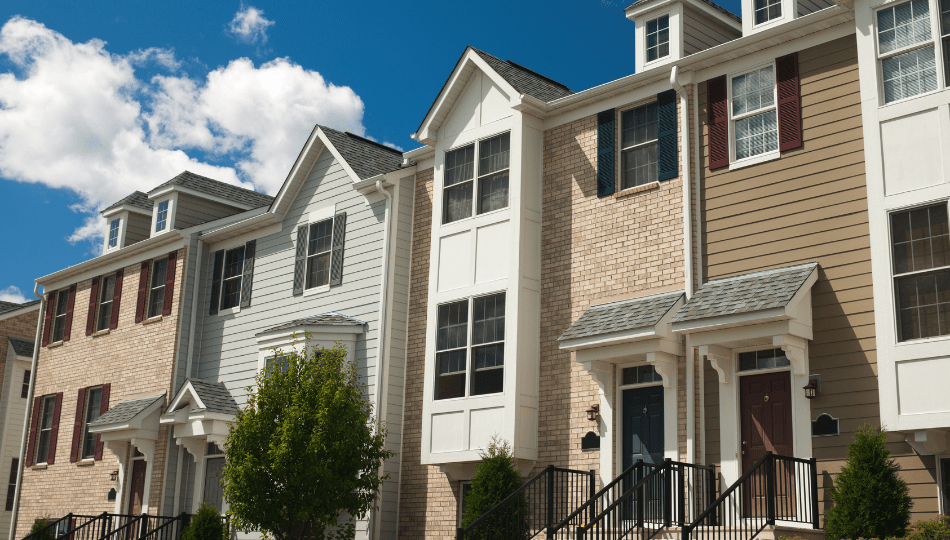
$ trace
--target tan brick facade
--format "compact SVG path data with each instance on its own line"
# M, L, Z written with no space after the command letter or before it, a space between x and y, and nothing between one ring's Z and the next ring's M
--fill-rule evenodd
M12 337L32 341L35 339L36 329L38 322L38 310L36 309L27 313L8 318L0 321L0 392L4 388L5 364L7 356L9 345L8 337ZM22 381L16 377L23 374L14 374L15 378L11 382L13 390L18 390Z
M24 470L16 537L25 536L35 519L47 516L59 517L69 512L88 515L115 511L115 502L106 500L110 489L118 487L109 474L118 469L116 457L106 447L101 461L70 463L78 389L107 383L111 384L110 406L131 398L171 392L172 370L178 336L179 318L186 250L179 249L177 255L171 315L152 319L144 323L134 323L141 261L131 261L124 269L118 325L116 329L86 337L85 332L91 286L91 278L77 283L70 340L61 344L41 348L38 361L35 397L63 392L63 398L54 464L35 466ZM157 441L152 472L149 513L156 514L163 484L166 446L168 439L167 428L161 428ZM126 513L128 504L126 499L122 504L122 511ZM127 481L132 468L127 468Z

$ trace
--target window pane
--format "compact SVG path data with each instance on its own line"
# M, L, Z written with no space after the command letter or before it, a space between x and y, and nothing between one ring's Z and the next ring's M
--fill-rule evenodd
M477 370L473 371L471 395L483 395L503 392L504 388L504 369L500 368Z
M438 353L437 358L436 395L435 399L444 399L460 397L464 397L466 374L466 360L467 350L460 350Z
M756 356L755 352L746 352L739 354L739 370L742 371L756 369L757 365Z
M950 234L948 234L948 223L946 203L891 214L891 226L894 269L896 274L942 267L950 265Z
M475 298L473 302L473 327L472 344L475 345L505 340L505 293L493 295Z
M508 170L488 177L483 177L478 180L479 184L479 206L478 213L480 214L508 207L508 193L509 175Z
M657 165L658 161L656 144L651 144L646 146L624 151L622 158L623 166L622 185L622 189L625 189L657 181L658 177Z
M622 148L627 148L652 141L657 139L657 113L656 102L647 105L624 111L621 116L622 126Z
M444 224L471 217L472 213L472 181L445 189L444 196Z
M327 219L311 225L309 232L308 255L313 255L330 251L332 244L332 219Z
M96 330L98 331L107 329L111 320L111 307L114 294L115 276L107 276L102 278L100 286L100 293L97 322L96 323Z
M774 93L775 83L773 66L768 66L758 70L732 78L732 99L733 115L739 115L751 112L774 105Z
M29 386L30 382L31 370L25 370L23 380L21 391L21 398L26 399L29 395Z
M307 279L306 288L310 288L327 285L329 281L329 273L330 255L329 252L309 257L307 263Z
M156 227L155 232L161 231L165 229L167 218L167 214L169 203L169 201L164 201L159 204L156 219Z
M883 54L929 40L931 35L928 0L913 0L878 12L878 33L880 53Z
M221 300L221 309L229 309L238 305L240 300L241 277L226 280L222 283ZM328 258L328 255L319 256Z
M506 133L499 136L479 142L479 176L483 176L489 174L505 169L509 167L510 134Z
M68 289L64 289L57 293L56 304L56 315L58 316L66 314L68 303Z
M458 348L467 346L468 316L468 301L464 300L456 303L439 305L438 312L437 342L436 347L438 351Z
M116 219L111 221L110 225L109 240L108 244L111 248L117 246L117 241L120 222L120 219Z
M910 97L935 90L937 86L934 51L934 47L931 45L884 59L882 63L885 103Z
M778 149L777 117L775 109L763 113L735 121L736 153L736 160L767 153Z
M154 288L164 286L166 278L167 263L167 259L164 258L154 261L151 279L151 288Z
M226 252L223 278L226 279L242 275L243 271L244 253L244 246L236 249Z
M667 14L656 19L647 22L647 61L651 61L669 55L669 18Z
M94 458L97 437L95 433L90 433L88 424L94 421L100 416L101 398L102 388L96 388L87 390L84 435L82 446L81 459Z
M897 280L898 305L900 322L900 341L950 334L950 322L945 317L950 311L950 272L945 271L940 273L902 278Z
M167 263L167 259L159 259L154 262L151 283L151 290L149 296L148 318L157 316L161 313L164 301L164 286L166 277Z
M472 179L473 175L474 155L474 144L446 153L446 157L444 187L448 187L464 181Z

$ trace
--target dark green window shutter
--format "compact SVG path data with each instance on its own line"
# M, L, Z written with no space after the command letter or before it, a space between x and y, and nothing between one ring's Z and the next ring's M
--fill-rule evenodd
M219 310L220 298L221 281L223 269L224 255L224 250L219 250L214 253L212 271L211 288L209 312L210 315L217 314Z
M249 240L245 245L244 263L241 288L240 303L241 309L250 307L251 303L251 295L253 274L256 248L256 240Z
M293 295L299 295L303 294L306 261L307 257L308 237L309 224L299 225L297 231L297 241L293 285Z
M673 89L657 94L657 124L658 146L658 180L662 181L678 177L677 113L676 100L676 93Z
M335 214L333 223L331 261L329 285L332 286L340 285L342 281L345 232L346 220L346 212L340 212Z
M597 140L598 148L597 171L597 197L603 197L615 193L615 112L613 108L598 114L598 125Z

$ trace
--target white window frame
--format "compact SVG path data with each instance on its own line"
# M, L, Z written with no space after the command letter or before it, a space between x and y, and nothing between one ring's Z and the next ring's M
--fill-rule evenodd
M501 212L509 209L511 205L511 173L512 143L511 130L507 129L465 143L448 149L443 152L443 169L440 208L440 226L446 226L483 216ZM504 207L482 213L478 213L479 188L483 179L505 171L509 173L508 201ZM480 146L482 142L505 135L509 133L509 164L508 168L484 174L479 173ZM447 154L467 147L474 146L473 155L473 175L471 179L445 187L445 163L444 159ZM448 189L463 185L467 182L472 182L472 211L470 216L452 221L445 221L446 217L445 196Z
M53 316L51 321L50 336L50 344L59 343L64 342L65 332L65 322L69 311L68 300L69 288L65 288L57 291L54 300L54 305ZM64 295L67 299L62 314L58 313L60 297ZM63 335L56 339L57 327L61 322L63 326Z
M104 281L112 276L114 285L115 285L116 272L99 277L99 283L98 298L95 299L96 305L95 312L94 331L95 333L109 330L111 319L111 309L114 299L114 295L107 300L103 300L103 293L105 292ZM107 321L104 328L100 327L100 321L104 304L108 304L110 315L110 317Z
M948 74L943 72L943 50L941 45L942 39L940 24L940 11L939 0L928 0L928 8L931 30L931 38L924 41L882 54L880 44L880 34L878 24L879 12L912 1L906 0L899 2L887 2L873 8L871 20L876 58L879 106L884 107L940 92L946 88L945 80ZM935 90L896 100L889 102L885 102L883 60L908 52L926 47L929 45L934 47L934 54L937 86ZM936 13L934 5L936 3Z
M619 150L618 154L620 159L618 160L619 178L619 192L640 188L650 184L659 182L659 152L658 143L659 125L658 110L657 113L657 137L649 141L637 144L627 147L623 147L623 133L624 129L623 118L624 113L642 107L648 106L652 104L657 106L657 101L655 99L648 101L639 103L622 109L618 111L618 121L619 127L617 139L617 143ZM652 144L657 146L657 178L639 185L626 187L624 173L624 153L632 151L651 145Z
M670 12L665 12L643 22L643 57L645 66L651 64L661 61L668 58L672 55L672 48L673 44L672 35L672 17ZM649 56L648 36L649 38L648 26L650 22L657 21L664 16L667 17L667 39L668 49L666 55L658 56L654 59L649 61ZM659 42L656 47L659 53Z
M218 316L238 312L240 311L241 297L243 290L243 264L246 264L246 251L244 254L245 258L242 266L242 270L238 276L226 279L232 281L237 279L238 283L238 296L236 305L227 308L223 307L225 296L224 292L225 280L225 274L227 263L227 253L239 250L245 251L246 246L244 243L228 248L224 248L223 261L220 278L219 288L218 309Z
M157 203L156 208L155 227L153 232L157 233L165 231L168 226L169 211L171 204L170 200L166 199Z
M327 284L307 288L307 278L309 261L312 256L309 252L309 244L311 237L309 228L318 223L327 220L331 220L331 225L330 264L332 273L332 249L333 227L335 219L336 210L335 206L328 206L309 212L307 222L299 224L308 226L307 243L307 254L304 261L303 289L303 295L306 296L328 292L330 290L329 279ZM293 237L293 241L296 242L296 228L294 228Z
M731 170L780 158L781 154L778 141L775 150L741 159L736 159L736 122L743 119L762 114L771 110L775 110L777 126L778 122L777 69L774 59L768 62L757 65L753 67L727 76L727 108L729 119L729 137L730 169ZM737 116L733 114L733 79L760 70L769 66L772 67L775 82L773 86L773 102L772 106L744 113Z
M755 18L756 11L755 0L751 0L751 19L753 28L758 29L783 20L786 16L786 8L784 0L779 0L778 4L781 12L779 16L775 18L771 18L759 23L756 22L756 16ZM769 9L766 6L766 11ZM770 0L764 0L767 2Z
M165 285L167 279L168 265L168 261L167 257L162 257L151 260L150 264L150 271L148 277L148 287L146 297L145 316L145 320L161 317L162 315L160 308L157 314L151 314L151 309L153 297L160 288L163 292L163 300L162 304L164 303ZM166 267L165 279L161 280L161 284L153 287L152 285L155 274L155 266L161 261L165 261Z
M508 390L507 385L503 385L503 390L499 392L474 395L470 392L475 370L474 363L473 349L498 344L506 345L509 332L509 318L507 290L497 290L491 292L462 297L436 304L435 344L434 365L433 373L434 381L432 398L434 402L446 402L465 399L504 395ZM474 318L474 300L492 295L505 294L505 340L482 343L473 346ZM438 350L438 311L441 306L467 301L467 316L466 343L465 347L458 347L442 350ZM464 395L457 397L440 399L436 397L439 386L439 353L465 349L466 357ZM484 368L482 371L496 369L504 370L509 364L507 358L501 367L496 366L489 368Z
M107 239L107 249L115 249L119 247L119 240L121 224L121 218L116 218L110 220L109 231Z
M103 386L86 387L85 391L83 407L82 434L79 447L79 457L81 461L95 460L95 446L93 446L93 454L87 457L84 453L87 440L90 436L95 440L96 434L90 433L88 429L90 421L89 415L90 393L95 390L99 390L100 394L100 411ZM101 417L101 413L96 417Z
M47 464L49 454L49 450L52 437L52 424L56 421L52 416L55 412L55 394L51 394L42 396L37 423L36 440L36 445L34 449L34 464L39 465ZM47 443L47 452L41 461L39 457L41 445L40 443L43 431L49 431L49 439ZM43 419L47 410L47 406L52 406L50 427L45 429L42 427Z

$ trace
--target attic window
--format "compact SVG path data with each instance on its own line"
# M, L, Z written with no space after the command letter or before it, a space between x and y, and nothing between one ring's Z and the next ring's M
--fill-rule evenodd
M156 218L156 225L155 232L163 231L166 227L169 203L168 199L159 203Z
M665 15L646 22L647 34L646 32L647 48L647 62L655 60L669 55L669 15Z
M781 18L781 0L755 0L755 24L757 25L762 24L775 19Z
M108 241L108 247L112 248L116 247L118 242L119 227L120 223L120 219L111 220Z

